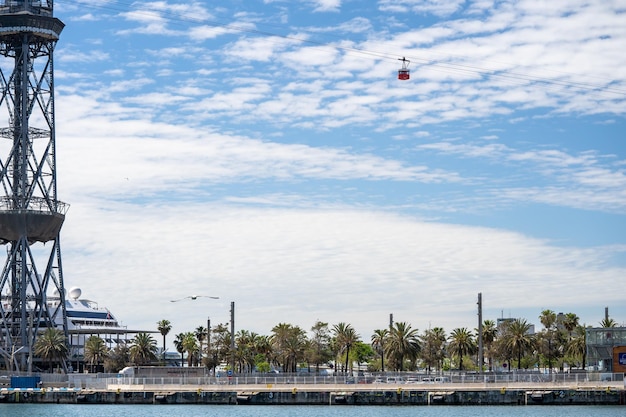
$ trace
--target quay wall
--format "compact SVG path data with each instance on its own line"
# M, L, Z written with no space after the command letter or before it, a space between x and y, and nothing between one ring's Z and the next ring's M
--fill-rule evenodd
M408 406L467 405L509 405L513 406L536 405L609 405L622 406L626 405L626 389L609 387L603 388L561 389L456 389L438 390L397 388L392 390L388 389L365 389L340 391L299 389L295 387L289 389L237 390L207 390L199 389L195 391L155 390L144 391L64 389L0 389L0 402L19 403L36 403L65 404L72 403L95 404L197 404L250 405L366 405Z

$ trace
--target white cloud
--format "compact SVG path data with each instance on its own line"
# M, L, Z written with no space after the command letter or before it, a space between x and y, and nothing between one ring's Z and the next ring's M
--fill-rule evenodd
M60 198L71 204L62 235L66 286L83 286L84 296L96 299L134 327L154 328L160 318L173 320L175 333L195 328L209 316L225 323L230 299L237 302L237 326L266 334L276 322L288 320L307 329L316 319L352 322L367 340L370 330L386 326L389 312L423 330L428 325L475 327L475 294L481 290L490 309L521 311L548 307L624 305L620 292L589 292L589 282L622 282L625 250L619 237L593 236L598 241L619 242L597 246L590 240L535 239L519 223L533 223L535 234L547 220L540 215L516 223L506 219L528 207L535 215L548 205L554 212L620 216L626 212L624 157L620 143L602 136L609 129L621 129L626 108L626 58L622 51L626 35L616 3L598 2L380 1L376 13L357 15L375 4L346 12L347 3L301 0L296 8L288 2L265 2L263 8L247 11L254 4L243 2L214 9L220 23L199 3L151 3L123 14L121 19L81 26L87 35L83 40L68 30L69 43L60 42L55 55L63 67L56 75L58 185ZM169 303L170 297L204 292L221 296L219 301L186 305ZM402 55L411 60L411 81L399 82L395 75ZM579 235L596 233L582 220L567 231ZM433 22L433 14L451 18ZM334 14L311 13L314 7ZM463 226L479 222L493 227Z
M459 10L466 0L392 0L378 0L378 4L381 11L397 13L405 13L410 11L416 13L428 13L440 16L447 16Z
M381 212L361 210L286 210L241 208L211 204L163 204L143 206L108 204L103 206L84 204L72 208L72 215L64 228L64 248L67 285L83 284L86 296L111 293L112 289L136 296L99 298L121 317L131 317L135 325L150 326L159 319L166 318L174 322L175 332L194 327L208 315L215 321L226 322L228 301L236 301L238 327L267 334L273 325L286 320L307 329L317 319L350 322L367 338L373 329L384 327L389 312L423 330L429 323L449 329L460 326L474 327L475 295L482 290L491 307L512 309L537 308L555 305L554 292L558 291L560 305L584 303L605 305L620 300L618 294L595 294L588 291L589 280L615 281L624 274L624 270L604 268L602 251L558 248L517 234L494 230L424 222ZM201 305L169 305L168 299L193 293L219 295L222 300ZM142 309L136 310L137 297L141 299ZM87 231L79 224L92 224ZM154 317L156 311L164 317Z
M314 12L339 12L341 5L341 0L309 0L315 5Z

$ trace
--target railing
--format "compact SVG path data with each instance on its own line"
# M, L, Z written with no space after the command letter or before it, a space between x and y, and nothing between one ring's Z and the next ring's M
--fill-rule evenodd
M21 210L33 211L47 213L51 213L49 202L47 199L40 197L30 197L29 203L27 207ZM11 211L18 210L15 206L15 201L13 197L9 196L0 197L0 211ZM56 205L56 209L55 213L59 213L65 215L69 208L69 204L57 200L55 204Z
M623 387L625 374L596 372L578 373L554 373L550 374L532 373L518 373L512 372L501 374L448 374L442 375L406 374L368 374L359 376L337 375L332 376L291 374L250 374L229 376L225 374L218 376L168 376L158 377L126 376L115 374L88 374L84 373L62 374L40 374L43 385L73 388L104 390L122 386L126 389L141 389L151 390L174 389L188 390L200 387L213 387L217 389L234 389L238 386L257 386L261 388L288 386L308 386L315 388L349 385L363 389L370 387L380 389L388 387L392 390L401 385L404 389L423 389L440 387L497 388L515 386L567 386L594 387L611 385ZM0 372L0 381L7 381L12 374Z
M108 381L128 385L138 384L143 385L275 385L346 385L359 384L388 385L435 385L458 384L477 384L481 385L516 384L522 383L531 384L581 384L585 383L600 384L610 382L622 382L624 378L624 373L554 374L513 374L485 375L456 375L441 377L426 376L420 377L392 376L312 376L287 375L271 376L251 376L191 377L160 377L122 376L114 378L108 378Z

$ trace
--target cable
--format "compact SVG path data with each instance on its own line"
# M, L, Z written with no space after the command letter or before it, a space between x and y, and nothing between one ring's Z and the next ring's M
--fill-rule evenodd
M607 83L597 84L587 82L567 81L512 71L494 69L488 67L441 61L403 54L414 63L429 69L433 68L439 71L460 74L475 74L483 77L498 78L519 84L534 83L549 85L556 88L572 88L602 94L608 94L622 96L626 96L626 89L613 87L607 84L613 84L615 80L606 79ZM283 35L272 32L219 21L180 15L167 10L156 10L160 18L168 22L187 26L189 24L200 24L229 30L241 33L248 33L265 37L282 39L304 44L309 44L322 49L330 49L342 51L348 55L360 55L379 60L390 60L397 62L398 54L341 46L288 35ZM115 0L104 4L84 3L80 1L65 0L60 3L99 10L110 10L118 13L131 12L139 15L154 16L154 11L147 9L130 9L134 4ZM448 54L447 58L454 57L461 59L467 58ZM562 74L569 76L583 75L562 72ZM281 27L277 25L272 26Z

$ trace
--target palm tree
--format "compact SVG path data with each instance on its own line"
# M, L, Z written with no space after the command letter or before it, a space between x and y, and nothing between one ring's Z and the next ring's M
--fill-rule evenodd
M286 372L296 372L297 361L304 356L307 339L306 334L299 326L294 326L287 323L280 323L273 327L270 339L274 352L274 361Z
M198 326L195 330L194 334L199 344L199 349L201 353L202 351L203 345L205 338L206 340L207 333L207 329L203 326Z
M542 311L539 317L540 321L545 328L542 334L542 339L547 342L547 348L544 348L548 362L548 367L550 374L552 371L552 360L555 356L554 333L556 329L557 323L557 316L555 312L549 309L547 309Z
M258 334L242 329L235 335L236 347L236 353L235 355L239 364L239 372L252 372L256 362L256 357L258 353L256 343L259 336Z
M333 326L333 330L340 352L345 350L345 371L348 372L349 358L350 351L352 347L356 342L360 341L360 337L352 326L343 322L341 322Z
M493 320L485 320L483 323L483 341L485 345L488 358L489 371L493 371L493 346L498 334L498 330L496 324Z
M183 351L187 353L187 366L189 367L193 365L197 360L197 356L199 349L197 341L196 336L193 332L187 332L183 334L182 341L182 347Z
M151 335L142 331L136 335L131 342L130 353L130 360L137 365L144 365L156 360L157 343Z
M164 319L157 322L157 330L159 331L163 338L163 343L162 358L164 362L165 360L166 342L166 335L171 331L172 327L172 326L169 320Z
M288 359L289 364L288 369L292 372L296 372L298 362L302 359L304 359L304 355L307 348L308 342L306 334L299 326L295 326L291 336L287 339L286 343L283 347Z
M601 328L610 328L618 326L617 325L617 323L614 319L606 317L599 323Z
M51 374L53 370L53 364L55 361L59 362L63 362L67 357L69 350L64 332L60 330L52 328L47 328L37 339L33 347L34 354L44 360L49 361L50 370Z
M579 324L579 317L574 313L567 313L563 321L563 325L566 330L568 334L570 340L572 336L572 332Z
M175 336L175 341L174 339L173 343L177 351L181 356L181 367L185 366L184 365L184 356L185 350L183 345L184 337L185 333L180 333Z
M390 328L385 352L390 360L393 360L396 370L403 371L404 369L404 361L407 359L414 363L418 356L421 350L419 339L418 330L413 328L406 322L396 322L393 327Z
M456 353L459 358L459 368L462 372L463 368L463 356L473 353L476 347L472 332L465 328L455 328L451 333L449 337L449 346L451 350L456 352Z
M385 372L384 361L386 341L389 334L389 330L385 329L376 329L371 337L371 343L374 350L380 355L381 359L381 372Z
M108 354L109 350L106 346L104 340L97 336L91 336L85 341L84 352L84 359L89 362L91 369L93 373L101 361L102 363Z
M539 317L540 321L544 327L544 328L549 329L553 329L556 324L557 320L557 316L555 312L549 309L547 309L542 311L540 316Z
M517 351L518 366L518 370L521 369L521 361L522 355L533 347L535 342L533 336L529 332L532 326L524 319L516 319L507 325L505 332L502 336L502 340L507 350L511 352Z

